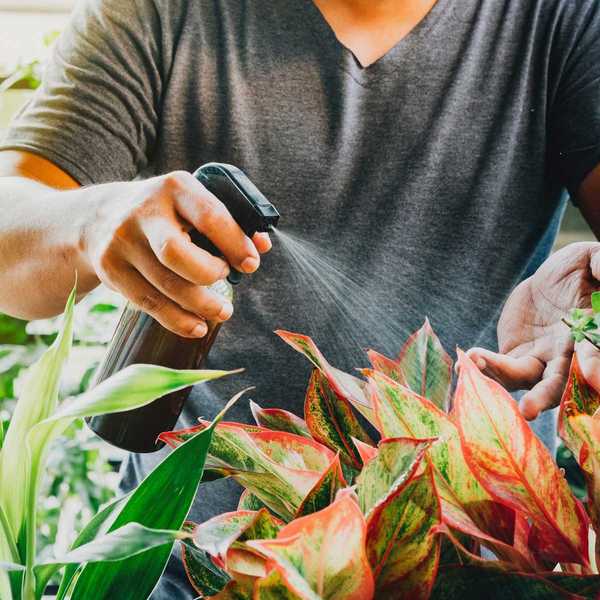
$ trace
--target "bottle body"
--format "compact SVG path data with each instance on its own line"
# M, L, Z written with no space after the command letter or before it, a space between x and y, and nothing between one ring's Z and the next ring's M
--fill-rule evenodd
M152 364L177 369L196 369L201 367L213 344L222 324L217 322L208 322L208 332L205 337L195 339L183 338L166 329L150 316L128 304L122 315L104 360L95 377L95 385L131 364ZM88 425L97 435L113 445L132 452L143 453L158 451L164 444L156 441L159 433L173 429L192 388L187 388L166 395L139 409L94 417L88 421ZM233 295L232 287L225 279L214 284L211 289L232 301Z

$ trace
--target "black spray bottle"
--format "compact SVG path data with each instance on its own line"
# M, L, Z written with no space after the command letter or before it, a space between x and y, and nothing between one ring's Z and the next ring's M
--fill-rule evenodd
M131 305L127 305L117 327L106 356L97 373L94 383L99 383L130 364L153 364L178 369L193 369L200 368L212 346L221 326L219 322L208 322L208 333L204 338L196 339L183 338L167 330L151 317ZM156 441L161 432L173 429L191 390L187 388L167 395L142 408L120 413L98 416L89 420L88 425L99 436L113 445L132 452L153 452L161 448L163 444ZM193 175L225 205L245 233L251 238L256 232L267 232L277 225L279 213L242 171L233 166L219 163L209 163L199 168ZM232 269L228 278L212 285L211 289L232 300L234 295L232 285L241 281L241 275ZM216 255L221 254L209 240L197 232L191 232L192 241L206 250Z

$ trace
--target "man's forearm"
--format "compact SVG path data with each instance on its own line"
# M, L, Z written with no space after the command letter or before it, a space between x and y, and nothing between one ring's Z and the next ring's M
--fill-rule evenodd
M87 293L96 286L99 282L84 253L82 245L82 234L87 224L93 222L94 200L94 189L60 191L24 177L0 177L0 312L27 319L43 318L60 313L77 274L79 294Z

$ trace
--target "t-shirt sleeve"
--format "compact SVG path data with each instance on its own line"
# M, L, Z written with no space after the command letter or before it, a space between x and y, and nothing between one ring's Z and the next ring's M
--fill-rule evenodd
M42 84L28 104L13 121L0 145L0 149L22 149L41 155L63 169L83 185L110 181L131 179L145 167L156 139L158 117L163 81L161 63L161 36L159 16L152 0L81 0L67 28L58 40L45 71Z
M575 199L580 185L585 178L600 162L600 3L596 0L573 0L561 3L565 8L565 13L558 26L551 58L551 74L555 84L549 99L548 126L548 135L550 167L559 177L561 182Z

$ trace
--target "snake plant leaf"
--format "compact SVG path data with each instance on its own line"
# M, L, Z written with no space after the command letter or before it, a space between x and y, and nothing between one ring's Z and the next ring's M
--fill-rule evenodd
M330 385L337 394L345 398L370 422L374 424L374 414L366 390L366 385L364 381L354 376L344 372L330 365L310 337L295 333L282 330L278 330L274 332L290 346L302 354L318 369L323 373L328 380Z
M557 467L548 451L534 434L522 416L514 399L496 382L485 376L464 353L459 352L460 373L455 398L455 413L465 458L480 482L493 497L530 518L537 539L543 541L535 549L540 560L580 564L589 569L588 546L589 521L582 507L572 494L564 477Z
M600 416L596 415L600 404L600 394L588 384L581 370L576 353L573 353L568 382L561 401L559 419L559 433L566 446L570 449L582 470L586 483L588 495L588 509L596 534L600 534ZM597 544L597 565L600 553Z
M455 600L459 598L484 598L488 600L509 600L517 598L525 598L529 600L544 600L564 598L595 600L600 593L600 577L596 575L588 576L569 575L558 573L527 574L516 572L509 572L491 567L477 566L449 566L440 568L430 600Z
M255 427L251 429L232 423L221 423L215 430L206 464L207 468L219 471L233 478L255 496L277 515L286 521L293 518L304 499L336 456L331 450L311 439L290 433L273 431ZM176 445L189 434L190 430L184 430L161 435L161 439L172 445ZM202 428L206 425L201 422L198 428Z
M384 437L407 437L420 439L439 438L427 451L427 458L432 464L437 489L441 499L443 519L452 527L459 529L465 521L471 521L486 534L506 544L512 545L514 533L514 511L493 499L477 480L464 459L458 430L451 417L431 402L382 374L372 370L363 370L368 379L380 431Z
M311 375L305 399L304 410L306 423L313 438L336 452L340 453L341 458L348 464L358 470L362 468L362 459L351 438L355 438L365 443L373 445L372 441L356 417L348 400L335 392L326 376L319 369L314 369Z
M383 501L376 505L367 518L367 553L373 572L376 584L376 596L383 598L408 598L416 600L428 600L435 579L440 553L440 539L434 528L441 523L441 506L435 488L431 464L427 463L426 467L399 486Z
M409 338L400 353L397 360L404 380L409 387L418 394L433 402L436 406L446 412L448 412L451 387L453 361L444 349L439 339L433 331L427 318L423 326Z
M296 513L296 517L304 516L322 510L331 504L335 499L338 491L347 487L339 457L337 454L329 467L323 472L320 478L306 496Z
M31 461L35 459L25 446L28 434L35 425L53 414L57 406L61 371L71 349L73 326L73 311L76 295L75 288L70 294L66 304L62 327L53 343L33 365L26 372L21 392L7 431L0 455L0 504L11 528L13 537L18 540L24 522L29 486L29 476L31 468Z
M361 509L368 519L370 513L380 502L385 501L387 497L411 478L421 463L425 453L435 439L390 438L382 440L379 444L376 456L367 463L357 478L357 493Z
M214 430L228 408L239 399L245 390L231 399L209 427L174 450L152 471L132 493L108 531L114 531L128 523L137 522L149 528L177 530L182 528L198 489L204 469L204 465ZM147 551L141 555L108 564L103 562L86 564L78 576L70 594L70 600L87 600L91 598L126 598L130 600L144 600L149 596L159 579L167 563L171 549L170 544Z
M302 598L329 600L337 598L348 600L371 600L374 592L374 581L365 551L366 533L366 521L352 494L341 492L335 502L322 511L296 519L281 529L276 540L248 540L247 545L255 549L269 559L269 564L276 570L291 591Z
M275 408L270 408L266 409L262 408L256 403L251 400L250 405L252 414L258 426L268 429L296 434L305 437L310 438L311 436L305 421L296 415L286 410Z
M146 552L152 548L166 544L170 547L175 540L183 539L189 535L184 532L178 531L153 529L145 527L137 523L129 523L105 535L95 538L92 542L79 546L63 555L50 560L39 563L35 566L36 584L40 598L50 578L64 566L68 564L76 565L101 561L117 561Z

